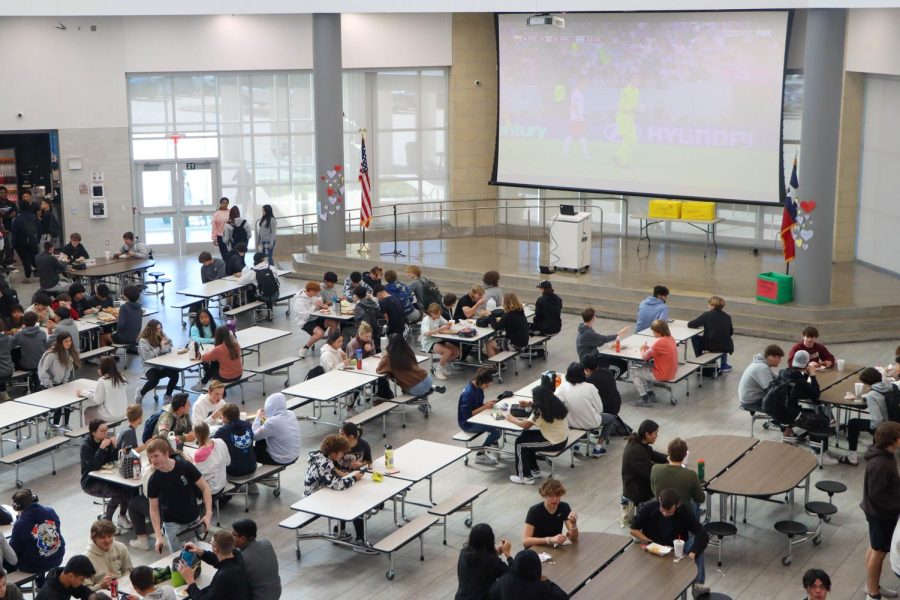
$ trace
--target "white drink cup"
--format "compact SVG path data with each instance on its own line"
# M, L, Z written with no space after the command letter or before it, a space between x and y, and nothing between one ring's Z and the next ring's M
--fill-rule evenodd
M864 384L860 382L856 382L858 383L854 383L854 393L857 398L862 396L864 389Z
M838 371L840 372L844 371L845 363L845 359L837 359L836 362L836 366Z
M680 539L675 539L673 543L675 558L678 559L683 557L684 551L685 541Z
M110 250L106 250L105 253L105 257L107 260L111 258L111 252Z

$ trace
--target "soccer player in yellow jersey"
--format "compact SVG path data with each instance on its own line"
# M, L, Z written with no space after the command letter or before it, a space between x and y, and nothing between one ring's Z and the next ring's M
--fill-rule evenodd
M634 116L639 104L639 91L633 82L629 82L620 92L616 122L621 142L615 154L616 161L623 165L628 163L632 148L637 141L637 132L634 120Z

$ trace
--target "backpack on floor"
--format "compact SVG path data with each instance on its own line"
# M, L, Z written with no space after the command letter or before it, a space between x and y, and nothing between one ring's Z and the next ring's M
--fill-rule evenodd
M438 286L432 281L424 277L420 277L423 287L423 298L418 299L422 302L422 308L423 310L427 309L430 304L435 303L442 306L443 296Z
M149 417L145 423L142 432L142 443L148 442L152 437L159 419L164 410L160 410Z
M900 423L900 390L892 386L890 391L882 393L885 401L887 411L887 415L888 420Z
M611 429L610 434L611 436L622 437L626 437L630 436L633 431L633 429L623 421L619 415L615 415L614 418L615 420Z

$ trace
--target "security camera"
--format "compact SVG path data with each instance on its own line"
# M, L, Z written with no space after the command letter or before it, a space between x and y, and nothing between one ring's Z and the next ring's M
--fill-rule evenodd
M474 84L476 87L480 87L481 86L481 82L480 80L476 80L475 79Z

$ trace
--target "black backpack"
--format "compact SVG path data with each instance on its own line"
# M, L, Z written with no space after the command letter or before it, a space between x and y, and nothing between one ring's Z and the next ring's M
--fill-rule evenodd
M267 298L272 297L278 294L280 287L278 279L271 268L256 270L256 285L259 295Z
M142 443L148 442L153 436L156 426L161 415L163 414L164 410L161 410L150 416L145 423L142 432Z
M434 282L424 277L420 277L423 287L423 298L418 299L422 302L422 309L427 309L430 304L434 303L440 306L442 305L443 297L439 287Z
M247 231L243 228L247 221L242 219L240 223L235 222L232 230L230 243L233 249L240 243L248 243L249 239Z
M40 232L39 223L36 218L27 218L26 216L23 225L23 229L24 244L29 246L33 245L37 245L40 240Z
M888 420L900 423L900 391L892 385L890 391L881 393L884 398L887 412L886 416Z
M761 403L763 412L780 422L790 422L795 418L794 411L790 409L789 405L796 383L790 380L781 373L777 378L770 383L765 392Z
M368 323L372 328L373 332L378 332L379 321L382 316L381 310L377 304L374 305L368 304L357 304L362 309L363 313L361 320Z

